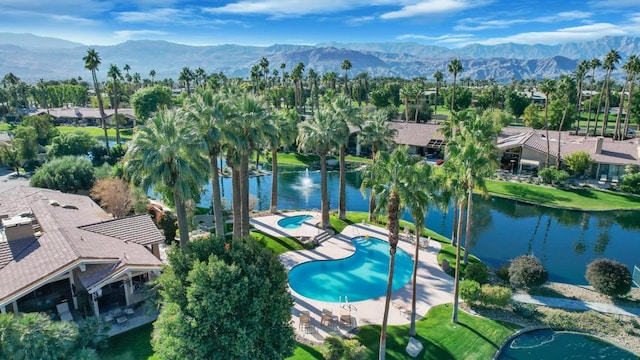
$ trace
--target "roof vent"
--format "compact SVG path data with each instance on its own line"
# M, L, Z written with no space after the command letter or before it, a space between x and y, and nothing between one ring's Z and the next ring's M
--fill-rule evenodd
M61 208L67 209L71 209L78 210L78 207L74 205L69 204L65 204L61 206L63 207Z
M60 206L59 202L58 202L55 200L49 200L49 203L50 205L55 207Z

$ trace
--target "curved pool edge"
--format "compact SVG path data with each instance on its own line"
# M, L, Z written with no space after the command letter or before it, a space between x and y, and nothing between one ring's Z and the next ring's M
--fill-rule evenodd
M640 355L635 353L635 352L611 341L599 335L579 330L562 328L545 325L536 325L523 328L510 335L500 346L493 358L493 360L500 360L500 356L502 356L505 349L508 344L518 337L527 333L543 330L548 330L556 332L564 332L587 336L594 338L613 347L619 348L632 354L640 359Z

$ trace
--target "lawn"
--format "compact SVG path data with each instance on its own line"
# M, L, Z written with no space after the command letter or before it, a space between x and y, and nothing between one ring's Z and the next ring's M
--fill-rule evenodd
M55 128L57 128L60 133L67 133L79 130L87 132L92 136L100 140L104 141L104 130L99 127L86 127L64 126L59 126ZM132 133L130 129L121 129L120 131L121 141L125 142L130 140L132 136ZM110 140L115 141L116 139L116 130L110 127L107 131Z
M609 191L604 191L584 188L574 189L559 189L546 186L499 181L487 180L487 189L491 195L513 199L524 202L539 205L551 207L589 211L634 210L640 210L640 196L623 194Z
M290 237L279 237L273 236L263 233L259 231L252 231L250 236L265 247L273 251L277 256L288 251L303 250L304 246L294 238Z
M314 166L315 163L319 162L319 156L315 154L303 153L278 153L278 165L285 165L307 167ZM347 162L360 163L370 163L373 161L369 158L356 156L346 156L345 159ZM329 160L334 157L328 157Z
M491 359L504 341L513 333L520 328L518 325L500 322L481 317L469 315L461 311L458 315L458 324L453 324L451 320L452 304L444 304L432 308L423 319L416 322L417 339L424 345L424 349L416 359L431 359L435 360L458 359L470 360L475 359ZM387 327L386 358L395 359L412 359L406 353L405 349L408 342L409 325ZM367 347L369 360L378 358L380 331L380 325L368 325L360 328L356 338Z
M115 336L109 339L109 347L106 349L99 352L100 359L105 360L138 360L147 359L154 354L150 344L151 332L153 328L152 324L148 324L143 326Z

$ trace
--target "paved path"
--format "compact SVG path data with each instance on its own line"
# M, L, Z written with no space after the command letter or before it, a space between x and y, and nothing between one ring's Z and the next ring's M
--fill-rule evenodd
M292 312L292 322L298 336L314 343L322 343L325 337L333 332L344 335L357 326L382 323L385 301L385 296L363 301L351 302L351 314L355 319L351 326L324 326L320 322L323 309L331 310L335 316L343 310L344 303L319 301L303 296L290 289L295 303ZM419 250L418 287L416 306L416 319L422 318L432 306L452 302L453 294L453 279L441 270L437 262L437 255L440 250L440 243L432 240L427 248ZM351 243L351 238L368 235L381 239L388 239L386 229L366 224L355 224L346 227L341 234L337 234L314 249L286 252L279 257L287 270L301 263L309 261L339 259L353 255L354 247ZM306 214L314 216L305 226L294 231L296 236L313 236L318 234L318 228L313 226L318 220L319 213L307 212L293 212L250 219L252 225L258 229L279 236L286 235L290 230L279 227L276 222L284 217ZM412 289L411 282L392 294L392 299L397 306L390 308L388 321L389 325L409 324L410 320L406 315L405 309L410 308ZM312 331L305 331L299 328L299 316L301 311L310 311ZM415 249L414 245L406 241L400 241L398 247L404 250L413 258Z
M0 168L0 192L19 186L29 186L30 175L21 173L20 176L16 176L15 172L8 170L4 168Z
M640 317L640 308L628 307L602 303L588 302L577 300L539 296L534 296L526 294L516 294L511 298L515 301L556 308L585 311L590 310L596 311L602 313L614 314L637 317Z

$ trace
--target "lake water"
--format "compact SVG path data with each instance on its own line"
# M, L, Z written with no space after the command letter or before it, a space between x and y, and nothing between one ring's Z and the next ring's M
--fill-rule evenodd
M553 209L519 203L511 200L495 198L485 199L474 197L473 222L470 251L488 265L496 268L523 254L533 254L539 258L549 272L551 281L579 284L587 284L584 274L589 263L598 257L612 259L627 265L632 270L634 265L640 265L640 212L585 212ZM305 171L283 171L278 178L278 209L321 209L320 171L309 171L308 181L304 181ZM359 189L360 181L360 172L348 172L347 177L347 211L368 211L368 198L364 197ZM250 177L250 193L257 198L256 211L269 209L271 193L271 176ZM450 238L453 215L451 211L446 214L432 209L425 220L427 227ZM338 171L328 172L328 190L331 209L338 209ZM221 182L223 196L231 202L231 178L223 178ZM210 207L210 184L201 198L199 206ZM404 214L403 219L412 220L408 214Z

